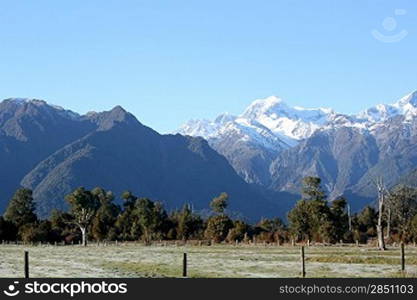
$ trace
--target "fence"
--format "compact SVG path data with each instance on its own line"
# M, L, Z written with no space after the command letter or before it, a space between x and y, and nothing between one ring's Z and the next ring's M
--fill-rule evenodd
M300 277L305 278L307 273L306 272L306 263L305 246L301 246L300 249L300 262L301 268ZM404 243L401 243L400 247L400 251L401 271L405 272L406 267L405 252L405 247ZM24 278L29 278L29 253L28 251L24 251ZM182 266L182 275L185 279L187 276L188 266L187 253L183 253Z

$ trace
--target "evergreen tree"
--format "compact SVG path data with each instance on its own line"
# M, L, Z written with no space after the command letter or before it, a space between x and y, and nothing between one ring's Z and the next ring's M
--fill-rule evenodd
M343 240L345 236L349 230L349 218L346 210L347 208L347 200L343 197L338 198L332 201L330 209L331 213L331 223L332 231L334 232L333 237L334 240L337 241Z
M7 208L4 214L4 220L11 222L18 228L26 224L33 223L37 221L37 217L35 213L35 203L32 196L32 192L30 189L22 188L17 190L9 203Z
M311 240L311 239L320 240L318 239L326 240L333 235L327 231L331 226L331 217L330 208L328 207L324 192L321 187L321 179L317 177L307 177L303 179L302 196L303 197L289 213L288 218L291 230L296 237Z
M302 194L302 198L305 200L311 200L324 201L326 197L325 193L322 188L321 185L321 178L317 177L308 176L303 179L303 184L301 192Z
M181 211L177 212L174 216L176 223L176 237L179 239L186 240L193 236L196 237L202 229L203 223L202 219L198 216L193 213L189 205L185 204Z
M396 228L399 234L401 240L405 240L409 237L409 233L411 229L411 223L412 219L417 213L417 189L402 185L395 187L389 195L387 200L387 204L391 212L391 221L396 224Z
M120 209L117 205L113 203L114 197L112 193L104 191L102 188L95 188L92 192L93 195L98 198L100 205L93 219L92 224L91 232L94 239L101 241L102 240L115 238L114 234L112 230L119 214L120 213Z
M136 200L133 212L133 216L136 217L137 223L140 227L142 235L142 239L147 243L156 238L162 238L164 225L167 219L167 215L161 203L157 202L153 202L147 198L141 198Z

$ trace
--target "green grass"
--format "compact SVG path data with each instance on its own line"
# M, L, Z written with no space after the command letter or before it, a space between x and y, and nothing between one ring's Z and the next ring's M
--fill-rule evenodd
M86 248L79 246L38 246L0 245L0 277L23 277L23 250L29 250L31 277L182 277L182 256L184 252L188 252L188 277L216 277L253 278L264 277L269 278L300 277L300 247L280 246L219 245L211 246L157 246L145 246L135 243L121 244L117 245L97 246L92 244ZM350 246L345 245L328 247L320 246L305 247L307 277L417 277L417 247L406 247L406 272L400 272L400 248L392 248L382 252L374 248Z

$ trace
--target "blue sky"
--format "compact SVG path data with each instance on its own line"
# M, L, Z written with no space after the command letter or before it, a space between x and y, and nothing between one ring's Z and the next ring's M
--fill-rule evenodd
M288 1L279 0L263 1L134 1L122 0L90 1L86 0L56 1L6 1L0 0L0 98L17 97L39 98L82 113L92 110L105 110L119 104L136 115L140 121L163 133L171 131L190 118L212 118L222 112L240 113L254 99L274 95L284 98L288 104L311 107L330 106L341 112L352 113L381 102L390 102L417 88L417 1L401 1L364 0L352 1ZM373 29L388 37L406 30L408 35L396 43L387 43L374 38L371 33Z

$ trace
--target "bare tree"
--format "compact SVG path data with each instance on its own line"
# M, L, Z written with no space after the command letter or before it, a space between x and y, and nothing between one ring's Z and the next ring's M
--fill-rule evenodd
M351 213L350 204L347 204L347 208L348 220L348 224L349 232L353 231L352 230L352 222Z
M387 216L386 214L387 220L387 226L385 238L388 239L390 238L391 230L391 207L388 202L387 211Z
M383 179L384 178L380 177L376 179L375 183L377 188L378 196L378 216L377 229L378 247L381 251L386 250L384 237L383 232L383 226L382 221L383 217L383 213L385 198L386 190Z

